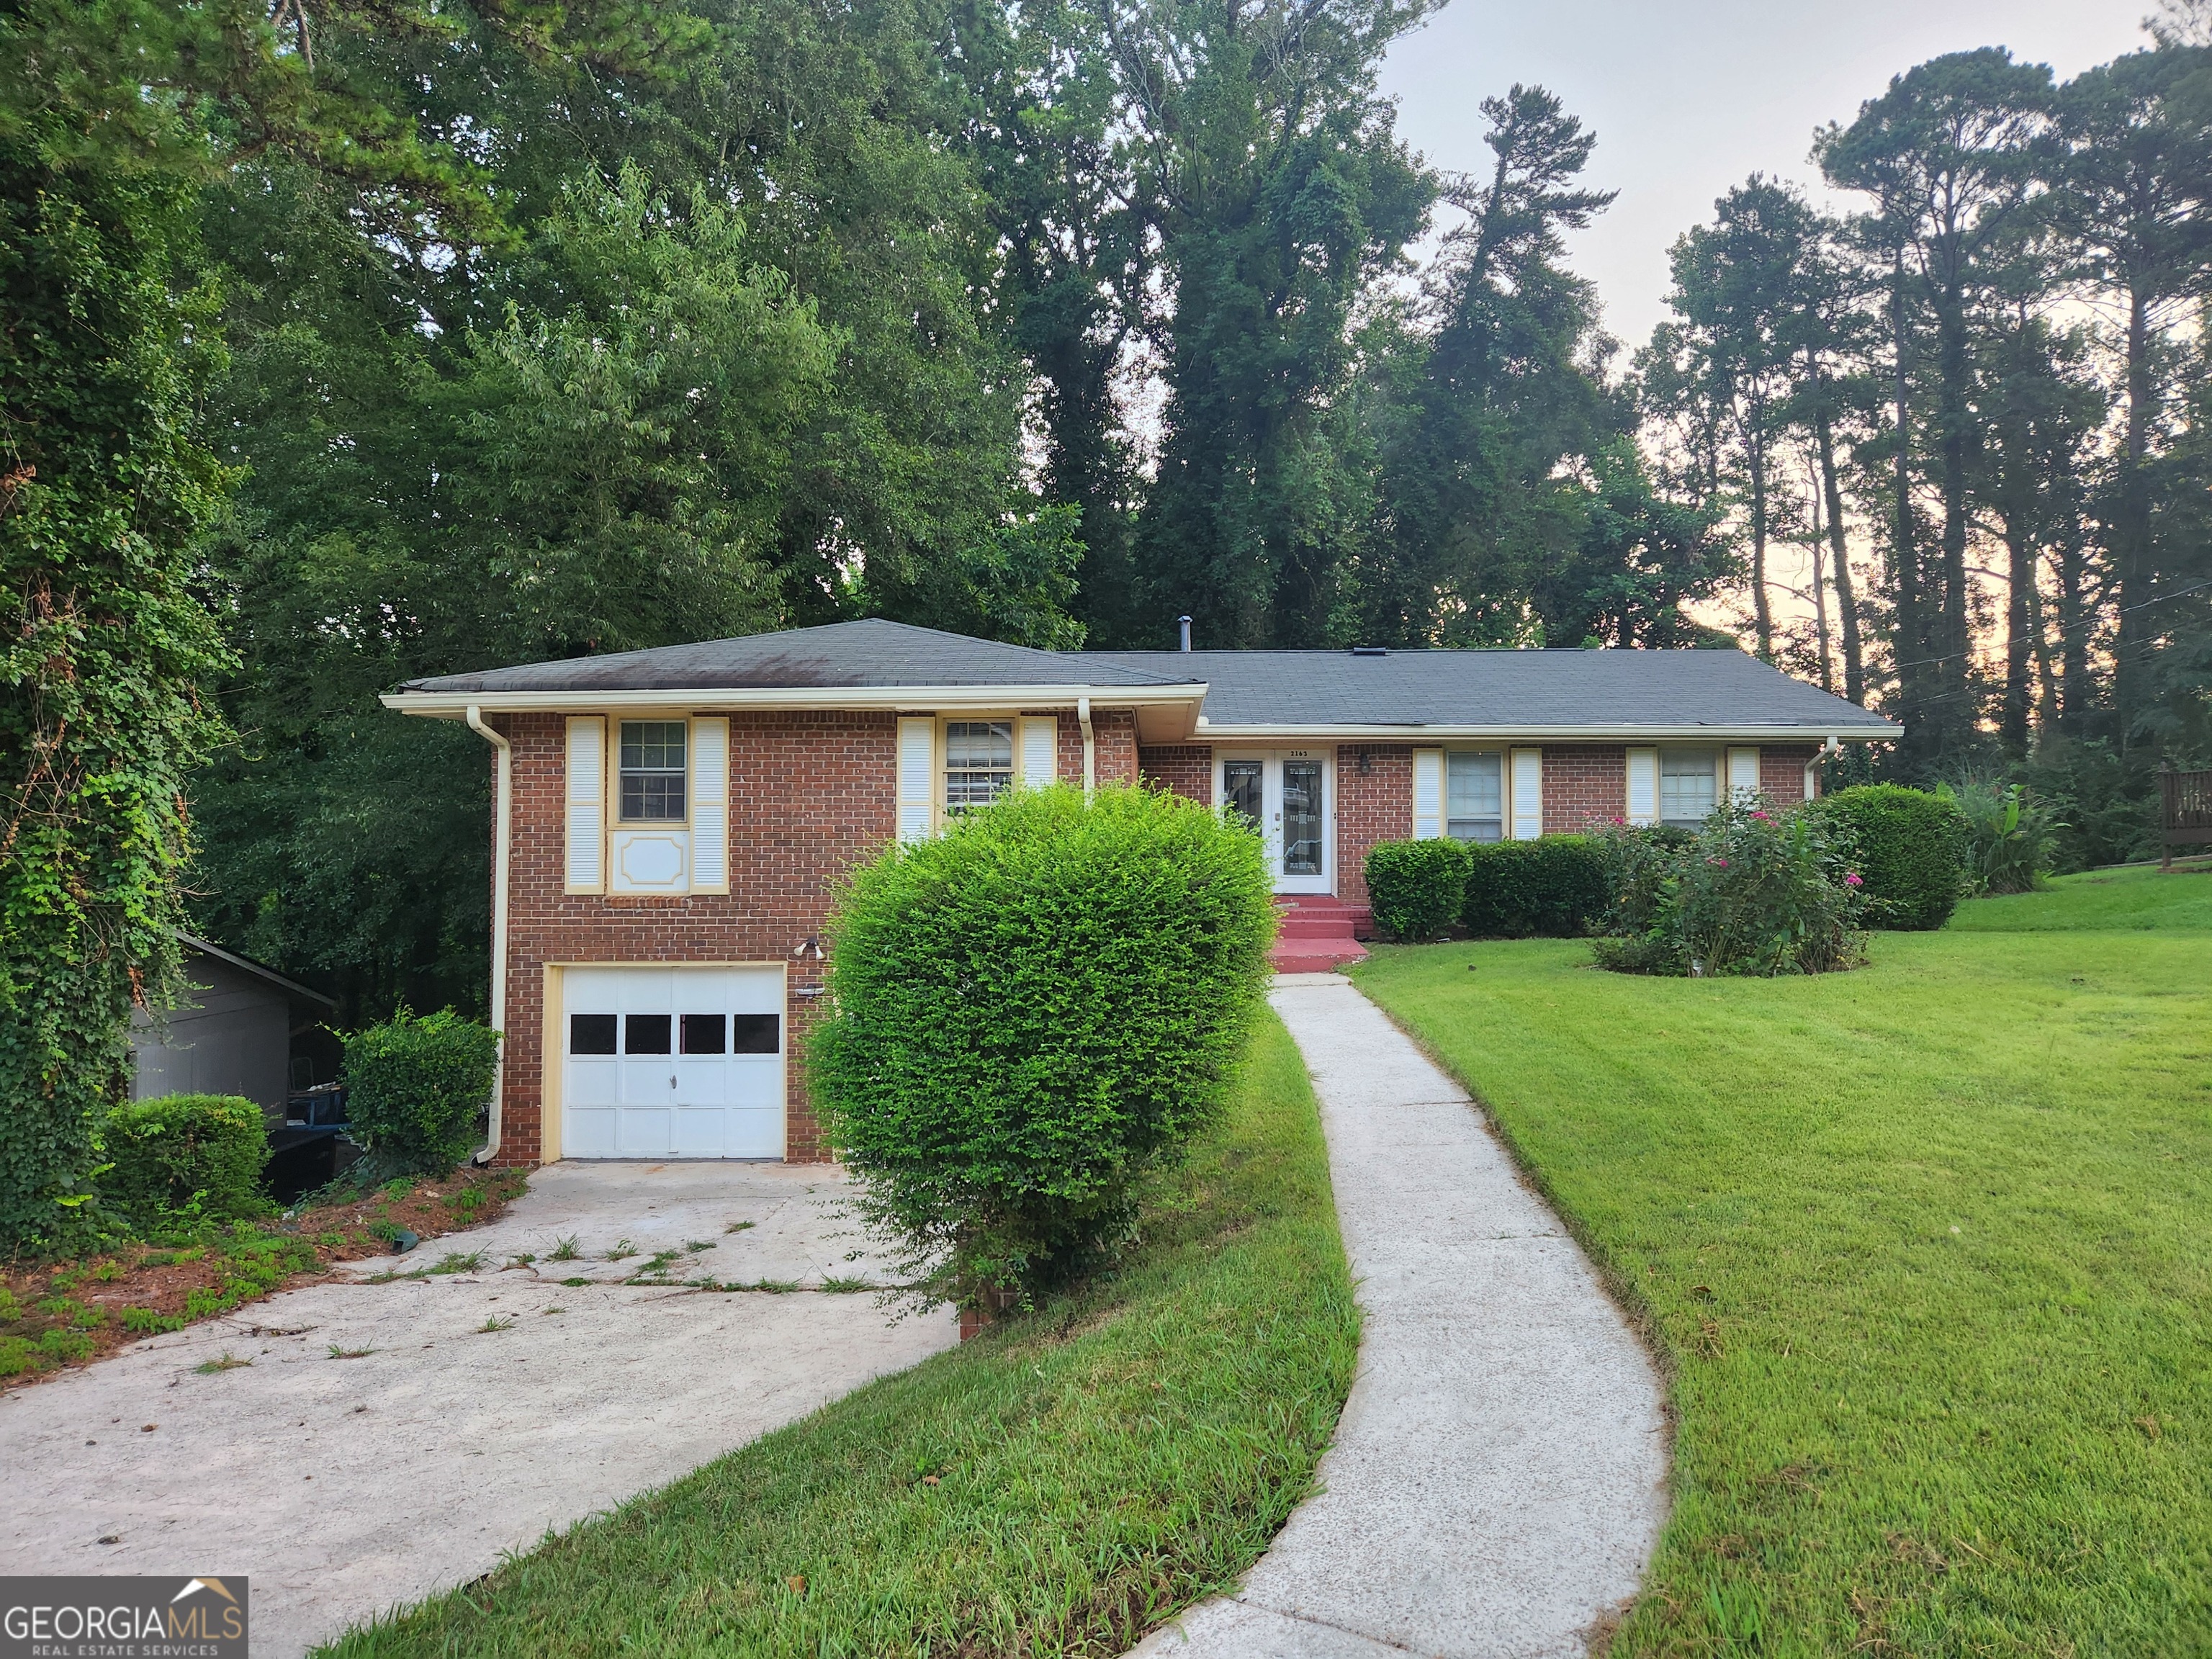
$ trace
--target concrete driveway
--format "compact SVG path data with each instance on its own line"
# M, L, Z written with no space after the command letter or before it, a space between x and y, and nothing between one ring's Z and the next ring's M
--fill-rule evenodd
M951 1312L892 1323L869 1294L648 1287L623 1283L660 1251L678 1251L667 1274L751 1285L884 1276L833 1208L841 1179L827 1167L718 1164L562 1164L541 1171L501 1221L179 1332L142 1343L88 1369L0 1397L0 1461L9 1487L0 1514L0 1555L9 1573L240 1575L251 1580L254 1655L287 1659L391 1607L481 1577L507 1553L680 1475L879 1376L907 1367L957 1340ZM480 1269L369 1283L377 1270L416 1271L469 1251L483 1253ZM549 1260L571 1237L574 1258Z

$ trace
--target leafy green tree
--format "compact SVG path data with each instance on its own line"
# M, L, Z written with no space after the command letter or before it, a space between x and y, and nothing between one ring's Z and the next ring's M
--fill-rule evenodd
M2155 655L2169 634L2168 619L2154 608L2175 583L2165 565L2191 544L2185 536L2162 557L2160 450L2172 431L2166 416L2187 355L2174 349L2170 332L2181 308L2204 296L2212 265L2212 50L2175 42L2094 68L2066 84L2057 100L2059 156L2052 168L2049 216L2069 240L2093 284L2117 301L2123 317L2119 396L2124 428L2106 513L2116 604L2113 664L2114 737L2124 752L2152 702Z
M1343 531L1364 505L1360 481L1339 465L1327 410L1344 391L1352 366L1348 328L1354 306L1424 223L1431 184L1393 133L1390 106L1374 92L1374 71L1388 44L1419 20L1423 6L1389 0L1328 0L1295 6L1280 0L1204 0L1192 7L1097 1L1159 200L1159 276L1173 290L1173 314L1158 331L1165 393L1156 477L1137 527L1137 592L1153 639L1164 642L1177 613L1190 613L1206 642L1221 647L1320 643L1331 612Z
M1807 267L1815 257L1820 234L1818 217L1797 192L1755 173L1717 201L1712 226L1693 228L1677 240L1670 257L1674 283L1668 303L1682 319L1685 341L1707 361L1705 383L1726 388L1736 465L1747 507L1750 560L1748 573L1757 652L1771 660L1775 634L1766 565L1782 441L1800 361L1796 319L1803 304Z
M1578 547L1590 496L1570 464L1600 449L1627 421L1627 406L1610 397L1594 368L1601 349L1592 288L1563 266L1564 232L1586 225L1613 198L1577 185L1595 140L1546 89L1518 86L1482 105L1495 161L1489 178L1455 185L1449 198L1466 217L1449 235L1430 275L1419 320L1397 349L1407 361L1390 374L1398 389L1379 404L1380 502L1372 545L1389 553L1361 574L1361 602L1368 634L1387 643L1504 643L1526 641L1536 623L1528 596L1546 566Z
M1715 534L1717 509L1672 500L1657 490L1632 440L1624 435L1613 441L1591 459L1589 498L1577 544L1570 554L1548 559L1534 583L1533 599L1547 642L1562 646L1589 643L1662 648L1734 643L1731 638L1690 621L1681 608L1686 601L1711 599L1741 569L1726 539Z
M1935 58L1894 78L1885 95L1865 104L1851 126L1822 133L1817 150L1830 182L1870 194L1876 204L1869 236L1889 254L1893 270L1893 314L1900 391L1917 344L1905 331L1923 305L1934 334L1928 367L1933 404L1929 440L1942 507L1939 557L1925 565L1911 524L1909 433L1899 420L1896 535L1901 707L1911 763L1924 769L1957 763L1972 749L1973 728L1966 550L1970 534L1968 488L1976 425L1972 408L1973 308L1993 279L1992 259L2033 195L2037 159L2054 92L2047 67L2017 64L2000 47Z
M188 192L162 174L55 156L33 126L0 130L0 275L9 325L0 334L0 749L7 769L0 820L0 1251L61 1241L88 1189L93 1116L117 1095L133 1003L161 1005L175 976L179 872L190 853L183 781L222 733L221 721L193 690L222 672L224 653L210 618L191 591L191 538L214 512L228 479L192 430L192 405L207 358L190 343L210 309L193 248Z
M6 639L0 708L8 804L0 855L0 1249L56 1243L87 1194L92 1113L120 1087L123 1035L134 1004L159 1009L173 988L179 873L189 853L185 783L222 728L199 690L222 673L225 653L192 588L194 537L216 514L231 479L198 431L202 378L215 357L215 292L193 224L194 191L250 155L294 157L357 192L362 236L430 211L481 225L492 216L476 168L455 149L424 139L405 106L330 61L330 50L361 30L452 39L460 26L428 3L333 4L312 28L305 9L235 3L182 8L149 0L30 0L0 11L0 263L9 323L0 347L0 637ZM622 31L586 40L559 9L525 2L497 26L532 51L636 45Z

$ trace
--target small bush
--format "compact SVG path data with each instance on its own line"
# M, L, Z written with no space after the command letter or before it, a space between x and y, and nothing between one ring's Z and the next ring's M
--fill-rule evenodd
M1078 790L1020 791L957 821L942 838L884 854L851 875L830 924L832 1011L811 1039L810 1080L831 1141L861 1185L860 1215L902 1246L914 1296L983 1305L1002 1289L1034 1295L1106 1261L1127 1236L1146 1171L1173 1158L1224 1104L1262 994L1273 923L1271 888L1257 836L1197 805L1160 792L1105 787L1088 804Z
M1471 861L1467 845L1448 838L1379 843L1370 850L1364 866L1375 924L1387 936L1405 942L1427 942L1439 938L1461 915Z
M2002 895L2031 892L2051 870L2059 827L2018 785L2005 786L1987 782L1968 782L1955 788L1941 785L1936 793L1956 802L1966 822L1966 871L1969 884L1977 894Z
M377 1166L443 1174L474 1149L479 1118L488 1107L497 1060L499 1034L450 1010L416 1018L403 1007L390 1022L372 1026L345 1039L343 1064L352 1134L377 1156Z
M1802 810L1780 813L1763 802L1723 804L1694 836L1686 840L1630 830L1616 832L1605 848L1617 896L1607 920L1612 935L1593 942L1599 965L1620 972L1710 975L1828 972L1857 966L1864 960L1860 921L1866 905L1862 878L1850 868L1848 840L1822 817Z
M1814 804L1818 816L1848 832L1869 902L1868 920L1876 927L1907 931L1938 929L1952 915L1964 887L1967 833L1965 817L1955 802L1936 794L1891 784L1872 784L1846 788Z
M269 1152L263 1109L251 1100L232 1096L176 1094L112 1107L101 1121L100 1139L110 1167L98 1179L102 1193L145 1227L185 1214L226 1220L265 1213L270 1206L259 1190L260 1176Z
M1606 855L1597 841L1583 835L1553 835L1529 841L1515 841L1470 847L1471 864L1461 920L1468 933L1478 937L1576 937L1586 933L1604 915L1611 896Z

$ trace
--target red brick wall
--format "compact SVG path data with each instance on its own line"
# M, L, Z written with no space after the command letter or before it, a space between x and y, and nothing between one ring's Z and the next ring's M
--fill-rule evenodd
M1363 870L1367 852L1378 842L1407 839L1412 834L1412 746L1408 744L1362 744L1338 745L1335 762L1337 896L1348 903L1364 905L1369 902ZM1362 774L1363 756L1370 769Z
M1095 708L1091 713L1097 783L1135 783L1139 779L1139 753L1136 740L1136 717L1133 709L1104 710ZM1083 778L1083 740L1079 717L1073 711L1060 712L1058 775L1061 781L1080 783Z
M1760 788L1778 806L1800 803L1804 799L1804 768L1818 750L1815 744L1761 748L1760 755Z
M1096 751L1096 775L1098 784L1116 783L1133 785L1139 781L1139 766L1134 710L1101 710L1094 708L1092 720Z
M790 990L820 982L820 963L791 956L802 939L821 934L830 880L894 835L896 717L887 713L733 714L730 717L730 894L678 896L574 896L563 893L564 717L552 714L494 717L514 745L514 810L501 1163L533 1164L540 1158L545 963L696 962L786 963ZM813 1000L793 995L787 1013L788 1156L797 1162L825 1158L797 1057L813 1012Z
M565 716L527 714L494 720L514 745L514 805L501 1163L533 1165L541 1159L545 964L680 962L786 963L791 993L787 1013L787 1151L794 1162L828 1158L807 1099L799 1055L816 1003L794 993L821 982L821 963L792 957L802 940L822 934L832 880L895 835L896 716L888 713L738 713L730 714L730 893L679 896L568 895L563 892ZM1134 781L1138 770L1133 710L1094 711L1099 781ZM1073 713L1060 712L1060 777L1081 781L1082 738Z
M1203 744L1143 746L1139 752L1141 780L1203 805L1212 805L1212 746Z
M1545 833L1577 833L1598 830L1624 819L1626 812L1626 745L1577 744L1542 746L1542 827Z

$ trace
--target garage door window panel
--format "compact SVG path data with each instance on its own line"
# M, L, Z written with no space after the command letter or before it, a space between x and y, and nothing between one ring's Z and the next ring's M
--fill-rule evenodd
M781 1017L774 1014L739 1014L732 1017L732 1053L737 1054L773 1055L781 1053Z

